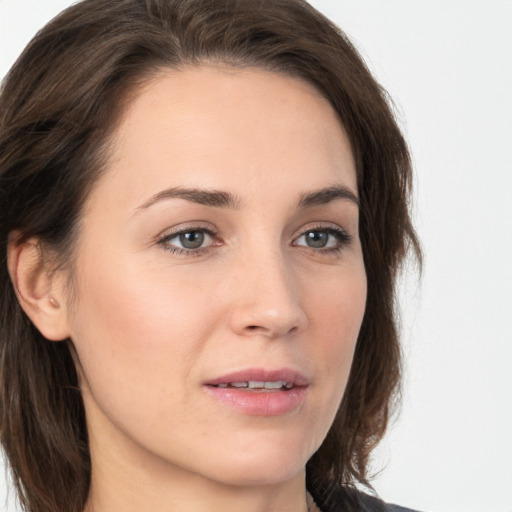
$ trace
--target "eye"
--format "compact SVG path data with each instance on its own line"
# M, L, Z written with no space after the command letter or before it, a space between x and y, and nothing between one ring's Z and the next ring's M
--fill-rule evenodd
M343 245L349 243L351 239L350 235L340 228L334 228L330 227L328 228L317 228L308 230L305 232L295 240L295 245L302 246L314 249L327 250L334 250L341 249Z
M182 247L188 249L196 249L202 246L205 241L208 235L207 235L202 231L192 231L188 232L182 233L175 237L181 246Z
M184 253L192 251L196 252L201 249L205 249L214 244L213 233L205 228L195 228L183 230L166 235L159 240L159 243L163 245L166 250L170 250L171 252Z

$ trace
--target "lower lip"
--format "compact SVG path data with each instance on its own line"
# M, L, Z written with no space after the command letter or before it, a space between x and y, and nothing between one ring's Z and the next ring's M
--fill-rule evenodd
M227 405L247 415L264 416L278 416L293 412L301 406L305 399L307 391L307 387L303 386L293 388L289 390L261 390L249 391L245 389L226 388L222 388L211 386L205 386L206 391L212 396Z

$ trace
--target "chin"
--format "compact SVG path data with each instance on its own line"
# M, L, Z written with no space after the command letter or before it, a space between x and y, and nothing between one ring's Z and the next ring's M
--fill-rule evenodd
M238 465L232 464L218 472L216 470L214 479L230 486L244 487L261 486L270 486L284 483L294 479L305 472L305 464L292 464L284 462L282 464L265 461L255 464L247 462Z
M304 472L306 463L315 449L305 448L303 444L294 444L283 438L278 444L263 438L257 441L253 441L250 445L238 448L233 445L223 454L213 454L206 459L210 461L216 461L215 468L211 468L214 479L219 480L219 474L223 482L229 485L243 486L266 485L272 485L281 483L291 480Z

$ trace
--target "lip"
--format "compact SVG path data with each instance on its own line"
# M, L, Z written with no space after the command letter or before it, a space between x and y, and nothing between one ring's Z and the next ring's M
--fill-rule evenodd
M203 388L211 397L243 414L258 416L278 416L288 414L300 408L306 397L309 385L308 379L298 371L289 368L273 369L252 368L234 372L210 379L203 383ZM272 382L281 381L294 384L291 389L257 389L222 387L215 387L221 384L226 384L234 382L246 382L248 381Z
M205 381L204 385L209 386L216 386L223 383L250 381L265 381L263 382L277 381L281 380L287 382L292 382L296 386L308 386L309 382L307 378L298 371L288 368L274 369L251 368L234 372Z

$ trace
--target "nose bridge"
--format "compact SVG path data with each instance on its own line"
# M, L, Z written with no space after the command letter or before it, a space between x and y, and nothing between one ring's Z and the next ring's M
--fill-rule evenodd
M295 282L293 270L287 262L280 248L262 244L258 248L244 253L238 262L236 276L238 292L235 296L233 307L232 321L234 330L241 334L257 334L269 337L277 337L302 330L307 322L305 313L301 306L297 283Z

